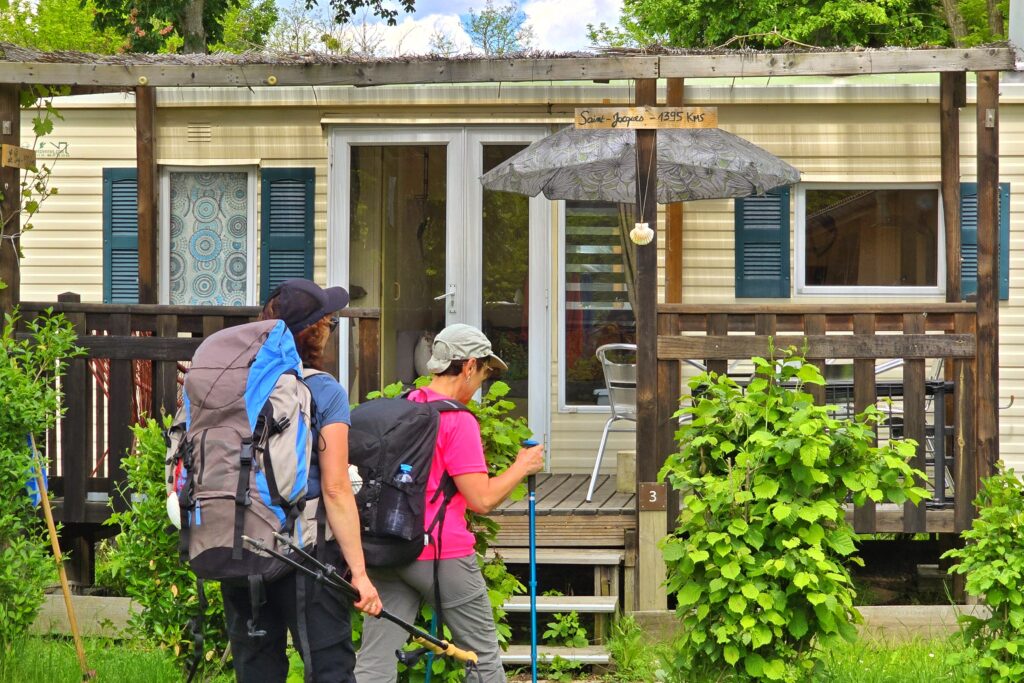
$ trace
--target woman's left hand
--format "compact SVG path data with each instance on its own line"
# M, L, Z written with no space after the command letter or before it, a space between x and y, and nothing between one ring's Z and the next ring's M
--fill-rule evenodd
M359 591L360 599L354 606L358 609L372 616L377 616L382 611L383 606L377 590L374 586L365 572L357 575L353 575L351 582L355 588Z

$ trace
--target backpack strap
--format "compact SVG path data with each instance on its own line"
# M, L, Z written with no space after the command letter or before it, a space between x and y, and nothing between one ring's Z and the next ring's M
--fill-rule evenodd
M232 551L232 560L242 560L243 551L243 541L245 509L251 505L251 500L249 486L249 479L253 464L253 438L247 438L242 441L240 453L240 470L235 499L234 541Z
M205 613L208 607L208 603L205 592L203 579L196 578L196 587L198 602L198 611L188 623L193 637L193 649L190 667L188 672L187 683L191 683L203 659L204 652L204 637L203 630Z
M248 636L251 638L261 638L266 635L266 631L257 628L258 621L261 608L267 601L264 581L262 575L248 575L248 582L251 612L251 618L247 622Z

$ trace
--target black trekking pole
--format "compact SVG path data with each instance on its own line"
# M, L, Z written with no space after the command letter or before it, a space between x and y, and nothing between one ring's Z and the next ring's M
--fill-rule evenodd
M242 539L257 549L303 572L327 586L336 590L354 602L361 598L358 589L340 575L334 567L323 563L292 542L288 537L274 532L275 538L287 545L301 557L316 566L315 570L292 558L267 547L264 541L243 535ZM375 618L383 618L395 624L410 634L415 642L436 655L443 655L464 663L469 667L476 667L478 655L472 651L464 650L421 629L382 609ZM403 663L409 664L405 657L399 656Z

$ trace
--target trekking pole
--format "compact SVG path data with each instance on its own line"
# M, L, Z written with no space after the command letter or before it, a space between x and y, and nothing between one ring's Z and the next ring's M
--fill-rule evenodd
M537 628L537 606L536 602L537 594L536 565L536 474L529 474L527 480L528 493L529 547L529 554L530 576L529 582L530 596L531 652L531 683L537 683L538 675ZM539 445L537 441L530 439L522 442L523 447L528 448Z
M48 496L47 485L43 472L43 466L36 447L34 436L30 433L27 438L31 451L34 473L54 557L56 563L72 636L83 680L90 680L96 677L96 672L88 667L77 620L71 598L71 594L58 537Z
M267 547L264 541L243 535L242 539L255 548L305 573L318 581L338 591L352 601L357 601L360 597L358 589L340 575L334 567L323 563L292 542L290 538L278 533L274 533L275 538L288 546L300 556L314 565L316 570L310 568L290 557ZM382 609L374 618L383 618L397 625L413 637L413 641L437 655L443 655L472 666L476 665L478 657L475 652L462 649L447 641L436 637L412 624Z

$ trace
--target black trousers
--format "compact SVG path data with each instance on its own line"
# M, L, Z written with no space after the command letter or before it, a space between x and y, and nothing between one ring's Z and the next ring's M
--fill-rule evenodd
M354 683L355 655L351 639L350 604L335 591L319 584L304 572L293 571L286 576L265 585L266 602L259 609L256 628L267 631L262 638L249 638L247 623L253 614L248 583L222 583L221 588L237 683L284 683L288 674L287 633L291 632L293 643L303 659L306 683ZM327 544L324 561L344 572L344 564L338 544L333 541Z

